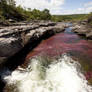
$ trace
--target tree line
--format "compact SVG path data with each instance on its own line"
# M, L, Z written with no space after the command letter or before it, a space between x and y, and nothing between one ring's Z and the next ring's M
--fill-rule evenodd
M12 19L16 21L23 21L38 20L49 20L57 22L66 21L77 21L88 20L88 23L91 24L92 24L92 13L88 14L81 14L67 15L51 15L48 9L45 9L42 11L35 9L32 10L31 8L25 9L20 6L16 6L16 2L13 0L0 0L0 21L4 21L10 19Z
M0 0L0 19L4 20L5 19L12 19L17 21L32 20L50 20L51 19L51 15L48 9L45 9L42 11L35 9L31 10L30 8L26 9L25 9L20 6L16 6L16 2L13 0Z

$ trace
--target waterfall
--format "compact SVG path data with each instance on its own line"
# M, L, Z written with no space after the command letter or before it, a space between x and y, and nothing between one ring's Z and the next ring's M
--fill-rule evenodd
M70 57L65 54L63 55L57 59L45 59L41 57L36 57L31 59L30 62L30 63L26 69L22 69L22 68L18 70L13 71L11 75L6 76L5 74L2 76L5 81L6 81L8 86L13 87L9 92L92 92L92 88L88 83L85 77L82 73L80 67L81 69L81 65L77 62L79 61L75 61Z

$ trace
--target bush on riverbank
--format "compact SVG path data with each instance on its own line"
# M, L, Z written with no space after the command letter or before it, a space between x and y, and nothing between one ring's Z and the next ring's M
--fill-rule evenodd
M82 20L87 19L87 15L89 14L75 14L71 15L54 15L52 16L52 20L57 22L60 21L70 21L72 22L75 21L73 22L78 21L84 21Z
M51 14L50 14L48 9L45 9L42 11L36 9L32 10L30 9L25 9L20 6L16 6L15 1L13 0L1 0L0 3L0 21L9 20L7 19L12 19L16 21L20 21L33 20L50 20L51 18ZM9 2L10 1L12 2Z
M88 16L88 25L89 23L92 27L92 11Z
M65 21L63 22L67 21L74 22L78 21L77 22L79 21L88 20L88 23L91 24L92 24L92 16L91 18L92 14L92 13L90 14L80 14L66 15L51 15L48 9L45 9L42 11L35 9L31 10L30 8L26 9L25 9L20 6L16 6L16 4L14 0L0 0L0 23L4 22L4 24L7 20L11 19L15 21L23 21L38 20L49 20L57 22Z

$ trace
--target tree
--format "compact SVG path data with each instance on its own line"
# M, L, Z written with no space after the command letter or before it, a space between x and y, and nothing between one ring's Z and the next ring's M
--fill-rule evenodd
M51 17L50 13L48 9L45 9L42 11L36 9L32 10L30 8L26 9L24 9L24 8L20 6L16 6L15 4L15 0L0 0L0 17L4 17L6 19L11 19L19 21L24 20L32 20L30 19L35 20L50 20L51 18Z
M10 5L15 6L16 5L14 0L7 0L7 4Z
M92 11L88 16L88 23L92 24Z
M42 19L45 20L50 20L51 19L51 15L48 9L44 9L42 12Z
M13 0L0 0L0 3L5 4L11 5L15 6L15 1Z

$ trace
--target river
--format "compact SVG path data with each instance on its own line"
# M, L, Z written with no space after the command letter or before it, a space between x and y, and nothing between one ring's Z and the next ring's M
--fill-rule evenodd
M15 70L11 72L9 69L6 69L2 74L2 79L6 82L6 86L4 90L4 92L92 92L92 85L91 87L92 79L92 42L85 39L86 38L81 37L76 34L72 32L72 28L70 27L65 29L65 31L61 33L59 33L51 37L46 40L44 40L35 48L30 52L27 55L25 59L25 62Z

